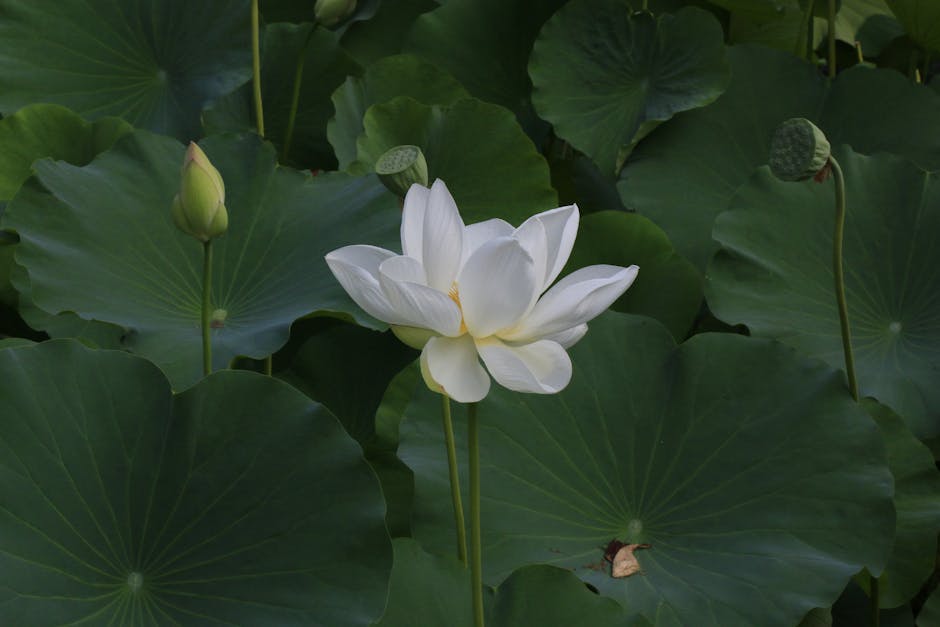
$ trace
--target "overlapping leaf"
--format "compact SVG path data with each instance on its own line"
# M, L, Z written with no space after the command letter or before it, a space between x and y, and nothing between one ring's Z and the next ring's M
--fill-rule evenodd
M612 305L614 310L654 317L663 323L678 341L684 339L701 307L702 299L702 277L691 264L677 254L663 232L654 224L643 216L626 212L607 211L583 216L568 268L574 269L596 264L610 264L623 266L640 265L640 272L635 282L625 294Z
M940 435L940 391L936 384L940 361L940 279L937 238L940 227L940 185L935 177L901 159L886 155L866 157L844 149L837 152L846 179L847 209L845 243L846 293L860 394L874 397L900 414L919 438ZM844 368L840 328L832 277L833 184L781 183L763 168L736 195L729 210L716 221L714 236L723 248L709 267L705 298L716 315L727 323L745 323L754 335L776 338L839 369Z
M534 46L529 66L534 88L532 99L538 113L554 125L555 132L578 149L590 156L605 174L615 175L634 145L661 123L679 112L700 107L713 101L724 91L730 77L721 27L709 13L696 8L688 8L654 18L650 13L633 13L621 0L573 0L547 22Z
M386 102L398 96L407 96L427 105L449 105L468 95L465 89L452 77L432 64L412 55L395 55L380 60L369 66L361 77L350 76L331 96L336 113L327 126L327 135L338 159L340 168L347 168L357 157L356 141L363 131L363 119L370 105Z
M794 625L813 608L830 606L850 577L864 565L879 573L886 560L894 532L893 490L880 431L845 391L840 374L779 344L728 334L698 335L677 348L666 330L649 319L609 313L592 323L586 338L570 350L575 374L568 388L554 396L522 395L495 388L480 405L483 501L484 565L489 583L497 582L523 563L541 562L569 568L600 591L661 625ZM400 456L415 471L414 533L421 544L443 554L452 552L454 543L438 397L420 386L404 413ZM612 539L651 546L635 551L642 573L614 579L603 554ZM464 431L464 411L455 411L457 433Z
M787 54L755 46L737 46L730 51L734 77L725 95L708 107L678 115L640 145L625 168L618 186L624 204L652 218L667 234L680 253L702 270L718 247L711 237L712 222L756 167L767 163L770 139L778 124L790 117L807 117L821 127L833 144L846 143L866 155L884 151L906 156L927 169L940 169L940 144L934 138L940 135L940 97L912 83L896 72L859 67L842 72L829 88L813 66Z
M556 207L557 197L551 186L548 166L508 110L476 99L464 99L448 107L424 105L408 97L400 97L384 104L375 105L367 111L363 124L366 132L358 139L358 161L348 168L355 172L371 171L376 160L388 149L404 144L418 145L425 154L430 181L439 178L445 182L456 200L463 218L468 223L500 216L516 225L532 214Z
M184 147L172 139L136 132L83 168L49 160L36 163L38 181L26 185L4 215L4 225L20 233L16 260L27 269L34 302L46 312L73 311L84 318L111 322L127 329L126 346L156 362L166 372L175 388L185 388L200 377L201 350L200 327L202 248L198 242L175 229L168 210L178 186ZM339 174L315 177L277 166L273 148L252 136L221 136L205 140L203 147L224 178L230 230L214 242L212 306L228 312L223 327L212 330L214 367L223 368L238 354L261 359L285 344L292 321L315 312L339 312L352 317L363 316L338 285L323 260L324 254L342 245L366 242L391 248L397 244L400 216L396 201L374 177L354 178ZM360 317L365 325L376 323Z
M219 372L174 399L161 371L143 359L115 351L91 351L72 341L58 341L35 346L0 350L0 486L5 504L0 513L0 583L3 589L0 622L7 625L114 624L128 625L207 624L274 625L367 625L382 612L391 565L391 546L383 525L384 504L379 486L356 445L330 413L280 381L247 372Z
M503 106L515 112L526 131L537 138L544 133L544 123L535 115L530 100L532 85L526 70L532 46L544 22L564 4L564 0L449 0L445 5L418 17L405 43L405 51L422 56L454 76L477 98Z
M624 627L648 624L633 617L628 617L620 606L611 600L593 594L571 573L555 567L533 565L516 570L498 589L484 588L484 601L487 615L486 624L492 627L518 627L522 625L537 625L541 627L568 627L581 624L602 627ZM396 539L394 543L395 556L389 593L389 605L377 627L411 627L417 625L447 625L451 627L468 627L474 624L470 600L470 571L453 558L429 555L412 539Z

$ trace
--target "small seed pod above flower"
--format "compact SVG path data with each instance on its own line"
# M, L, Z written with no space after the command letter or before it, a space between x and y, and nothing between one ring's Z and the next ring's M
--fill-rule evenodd
M315 5L314 12L315 18L318 23L328 28L335 26L348 17L355 11L357 3L356 0L317 0Z
M386 188L399 197L404 198L413 183L428 187L428 172L426 160L420 148L412 145L400 145L389 150L380 156L375 165L375 172Z
M185 156L181 172L181 180L180 191L173 200L171 211L176 226L186 233L205 243L227 231L228 222L227 211L224 204L225 198L224 183L220 174L197 144L191 142Z
M804 118L791 118L780 125L775 132L771 142L769 165L772 172L776 177L784 181L802 181L823 176L827 172L831 152L830 145L823 132L810 121Z

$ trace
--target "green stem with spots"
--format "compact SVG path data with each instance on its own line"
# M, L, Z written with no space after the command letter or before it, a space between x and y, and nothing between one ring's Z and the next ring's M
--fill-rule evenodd
M484 627L482 576L481 520L480 509L480 465L479 442L479 427L477 417L477 403L470 403L468 407L468 430L470 505L471 527L471 575L473 614L475 627Z
M252 50L253 88L254 108L255 108L257 132L263 138L265 134L261 89L260 64L260 20L259 15L258 0L252 0L251 7L251 42Z
M204 252L203 275L202 313L203 374L208 376L212 371L211 330L211 282L212 260L212 252L211 239L203 243Z
M467 563L467 550L466 529L461 496L454 431L452 419L450 398L444 393L442 401L443 427L447 453L450 485L454 515L457 544L457 557L466 567Z

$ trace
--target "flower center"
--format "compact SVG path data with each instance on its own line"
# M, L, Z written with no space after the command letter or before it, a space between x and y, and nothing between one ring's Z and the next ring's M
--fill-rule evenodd
M452 285L447 295L454 301L461 313L461 323L459 331L460 335L462 335L468 331L466 324L463 318L462 306L460 299L458 286L455 280Z

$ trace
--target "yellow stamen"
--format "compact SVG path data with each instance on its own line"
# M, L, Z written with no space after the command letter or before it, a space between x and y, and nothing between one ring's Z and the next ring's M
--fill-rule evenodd
M449 290L448 295L455 303L461 311L461 323L459 331L461 335L468 332L467 327L463 319L462 307L459 294L458 286L456 282L454 282Z

